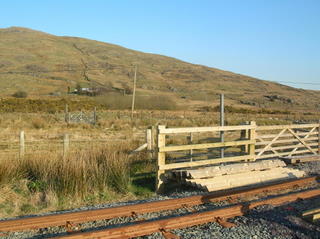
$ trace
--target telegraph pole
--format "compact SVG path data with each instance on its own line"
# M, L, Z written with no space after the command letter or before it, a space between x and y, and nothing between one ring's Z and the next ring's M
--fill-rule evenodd
M135 99L136 85L137 69L137 65L135 65L134 79L133 90L132 102L131 113L131 119L133 119L134 110L135 104Z

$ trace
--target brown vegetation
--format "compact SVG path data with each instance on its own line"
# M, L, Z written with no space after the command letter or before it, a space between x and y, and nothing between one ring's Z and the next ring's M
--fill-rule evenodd
M2 55L6 56L6 60L0 62L1 69L0 80L0 95L5 96L11 95L18 90L22 90L28 93L29 97L43 97L68 96L68 88L74 88L78 85L91 88L102 88L108 91L117 91L128 94L132 92L134 65L138 64L137 83L137 95L148 95L169 96L174 101L188 109L192 106L197 105L204 106L212 103L218 98L217 94L222 93L226 94L226 100L238 107L271 108L281 110L288 109L313 110L319 111L319 103L320 97L317 91L298 89L272 82L260 80L250 77L200 65L195 65L172 58L153 54L148 54L101 42L78 38L68 37L60 37L24 28L9 28L0 30L0 50Z
M139 155L129 156L128 152L137 145L131 143L122 143L115 145L109 145L102 147L91 147L84 150L80 150L64 157L59 153L34 153L22 159L14 158L4 160L0 160L0 216L7 216L20 215L22 214L36 212L44 210L78 206L88 203L97 203L105 201L115 200L120 197L134 197L134 189L131 185L132 176L141 168L133 165L139 165L140 160Z

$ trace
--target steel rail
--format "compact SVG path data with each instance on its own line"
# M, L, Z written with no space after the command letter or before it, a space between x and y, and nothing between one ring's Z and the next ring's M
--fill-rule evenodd
M76 239L90 238L109 239L117 239L130 238L148 235L157 232L162 232L171 234L172 235L166 238L180 238L170 233L170 230L189 227L203 224L211 222L223 222L228 219L246 214L249 210L262 205L273 205L277 206L283 204L293 202L299 199L306 199L320 196L320 188L307 191L289 194L290 195L279 196L272 198L256 201L246 203L242 203L226 207L203 212L194 213L182 216L178 216L167 219L162 219L154 221L136 222L130 225L120 226L115 228L98 230L94 231L76 233L64 236L57 237L55 238Z
M183 198L163 200L159 201L136 204L100 209L89 210L77 212L71 212L59 214L48 215L23 218L0 221L0 232L18 231L32 229L36 229L82 223L90 221L109 219L118 217L133 216L139 214L168 210L172 210L180 208L193 206L211 202L227 200L234 200L240 198L257 195L258 194L288 189L309 184L317 181L317 176L287 181L277 182L265 186L245 189L236 190L192 196Z

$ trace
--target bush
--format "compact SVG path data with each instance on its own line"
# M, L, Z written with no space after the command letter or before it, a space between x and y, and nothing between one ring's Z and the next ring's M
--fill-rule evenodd
M15 92L12 96L16 98L26 98L28 96L27 92L23 91L19 91Z

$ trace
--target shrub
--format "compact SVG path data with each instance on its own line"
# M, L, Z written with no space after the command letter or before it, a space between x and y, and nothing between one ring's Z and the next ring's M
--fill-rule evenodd
M12 96L16 98L27 98L28 95L27 92L23 91L19 91L15 92Z

